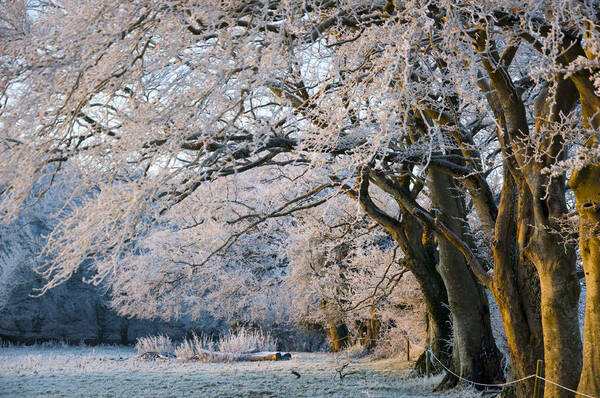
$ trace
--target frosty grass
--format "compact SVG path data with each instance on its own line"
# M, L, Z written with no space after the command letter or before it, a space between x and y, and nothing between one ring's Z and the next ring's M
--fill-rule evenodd
M175 360L162 360L150 361L134 358L136 354L133 348L115 346L81 347L10 347L0 348L0 397L83 397L87 396L110 397L322 397L475 397L480 395L471 389L456 390L445 394L431 393L441 376L429 378L409 378L407 364L397 360L370 361L366 359L350 360L350 365L344 369L343 374L349 373L341 381L337 370L350 359L326 353L292 353L292 360L286 361L219 363L179 362ZM302 376L298 379L290 371L298 372Z

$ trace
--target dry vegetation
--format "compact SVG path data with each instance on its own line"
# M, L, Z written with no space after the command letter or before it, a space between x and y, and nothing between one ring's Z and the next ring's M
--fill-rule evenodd
M203 334L198 335L193 333L191 339L186 339L176 346L168 336L151 336L138 339L135 347L140 357L149 357L144 354L157 354L167 358L173 354L178 359L183 361L190 360L195 360L203 362L216 362L236 360L243 354L253 354L263 352L274 352L277 347L276 339L272 337L270 333L259 330L253 330L242 327L225 335L221 335L216 341Z

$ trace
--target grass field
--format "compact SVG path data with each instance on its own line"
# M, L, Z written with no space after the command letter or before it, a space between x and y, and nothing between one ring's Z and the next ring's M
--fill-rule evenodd
M428 379L410 378L407 363L397 360L387 360L371 361L366 358L355 360L326 353L292 353L292 359L287 361L218 363L180 362L173 360L162 360L150 361L134 358L136 354L133 348L113 346L89 347L56 346L52 347L35 346L0 348L0 396L13 397L83 397L87 396L112 397L342 397L474 397L480 395L473 390L464 389L442 394L432 392L440 376ZM344 377L340 379L339 370L344 364L348 364L341 372ZM291 371L301 374L298 379Z

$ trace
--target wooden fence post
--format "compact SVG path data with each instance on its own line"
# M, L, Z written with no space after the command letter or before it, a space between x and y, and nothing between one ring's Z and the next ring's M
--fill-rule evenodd
M536 375L534 385L533 398L539 398L540 388L540 378L542 374L542 369L543 361L538 359L536 367Z
M426 350L425 356L426 364L426 373L428 379L430 376L430 359L429 354L430 356L429 349L428 347Z

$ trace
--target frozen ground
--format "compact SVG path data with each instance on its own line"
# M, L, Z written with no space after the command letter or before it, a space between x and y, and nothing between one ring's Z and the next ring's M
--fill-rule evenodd
M352 360L343 373L350 373L341 380L336 370L349 360L324 353L292 353L292 360L272 362L204 363L191 362L181 363L174 360L147 361L133 358L136 353L129 347L39 347L0 347L0 397L80 397L84 396L111 397L338 397L350 398L355 397L476 397L480 395L473 390L461 390L442 395L432 393L433 388L440 378L422 379L409 378L406 363L396 360L370 361L366 359ZM298 372L302 377L296 378L290 371Z

